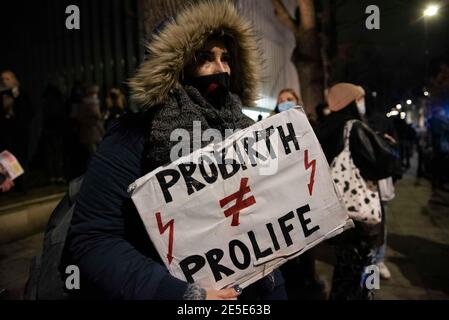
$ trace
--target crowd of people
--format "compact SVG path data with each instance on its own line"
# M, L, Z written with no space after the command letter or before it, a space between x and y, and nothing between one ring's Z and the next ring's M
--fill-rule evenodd
M76 82L70 95L66 97L56 85L50 84L46 87L42 95L40 110L43 117L37 117L37 106L31 100L27 92L23 90L16 76L11 70L1 71L0 95L0 151L7 150L14 154L26 172L14 182L8 182L8 188L23 193L27 191L30 184L29 178L30 164L37 152L31 152L31 143L39 132L36 128L42 127L39 142L39 146L48 183L65 185L70 180L84 173L89 161L113 120L128 112L125 96L120 88L112 87L107 93L103 103L100 99L99 87L95 85L85 86L80 82ZM41 125L36 125L36 118L42 119Z
M83 290L75 293L80 298L137 299L293 299L300 292L323 292L326 286L315 269L315 252L310 250L242 290L238 288L211 290L175 278L168 272L150 240L127 191L130 184L153 169L170 162L170 150L175 142L170 139L171 132L179 127L192 132L194 121L200 121L202 131L211 128L220 130L246 128L254 123L242 113L242 106L253 106L257 97L256 90L260 77L261 57L253 31L232 5L226 2L205 2L189 7L175 19L169 19L158 26L148 44L145 59L130 82L133 98L142 111L124 116L127 102L118 87L109 91L104 106L100 103L98 86L91 86L85 89L78 83L67 102L56 87L48 87L44 94L44 138L48 159L48 174L52 182L65 182L64 161L69 158L80 166L76 173L81 174L87 168L73 213L64 256L64 263L80 266ZM376 113L369 99L368 88L348 83L337 83L328 89L327 101L317 107L317 117L310 120L332 169L341 153L346 151L360 174L357 181L374 193L372 208L378 208L378 221L370 223L354 218L355 227L330 240L335 252L336 259L330 293L330 300L373 299L373 291L363 284L367 266L377 265L383 278L388 279L391 275L385 263L387 203L394 198L394 183L410 165L411 152L416 135L405 122L392 123L383 115ZM0 149L7 149L16 154L25 167L27 156L23 141L31 115L27 110L29 103L13 73L4 71L1 84L6 88L0 110ZM447 133L447 123L438 113L431 124L433 140L439 170L443 169L445 150L442 137ZM280 92L273 114L280 113L302 104L295 90L285 89ZM69 157L64 156L65 138L80 148L71 148ZM342 194L345 204L359 194ZM337 184L341 173L333 169L332 177ZM182 24L189 24L189 28L181 28ZM77 168L70 161L68 167Z

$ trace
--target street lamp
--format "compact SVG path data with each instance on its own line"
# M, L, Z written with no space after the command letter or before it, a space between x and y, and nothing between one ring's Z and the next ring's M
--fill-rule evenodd
M423 13L425 17L430 17L436 15L438 13L439 7L435 5L429 5L423 12Z
M428 21L426 20L430 19L438 13L439 9L440 8L436 5L429 5L424 9L423 13L424 21L424 29L425 35L424 33L425 39L424 37L425 55L425 77L426 81L428 80L429 60L428 36Z
M409 99L406 101L407 105L411 105L412 104L412 100Z
M399 111L395 110L392 110L389 112L390 116L395 116L399 115Z

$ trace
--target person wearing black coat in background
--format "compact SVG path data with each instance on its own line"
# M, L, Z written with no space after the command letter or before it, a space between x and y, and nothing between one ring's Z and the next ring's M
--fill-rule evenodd
M336 259L330 295L330 300L364 300L373 298L373 292L366 287L363 282L365 267L373 264L374 250L378 236L377 229L354 220L355 227L345 232L331 240L335 247ZM359 86L347 83L339 83L330 88L328 94L328 105L332 113L324 119L316 131L317 135L329 164L331 164L335 157L344 149L344 127L349 120L362 120L366 110L364 102L365 91ZM354 124L350 133L349 148L355 164L360 170L362 175L366 172L376 170L376 156L373 151L368 132L369 128L359 121Z

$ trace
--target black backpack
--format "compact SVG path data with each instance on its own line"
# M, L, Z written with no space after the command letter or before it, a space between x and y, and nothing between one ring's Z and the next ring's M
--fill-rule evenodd
M72 218L75 201L83 180L83 175L71 181L67 192L64 197L53 211L49 219L45 233L42 252L39 256L34 257L31 263L30 273L28 281L25 288L24 300L61 300L68 299L69 295L65 287L65 270L62 270L63 266L61 264L63 256L66 239Z

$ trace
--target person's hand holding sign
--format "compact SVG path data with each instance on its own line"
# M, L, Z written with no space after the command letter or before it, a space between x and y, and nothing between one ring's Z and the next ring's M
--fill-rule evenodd
M233 287L219 290L211 290L207 291L206 298L206 300L237 300L237 297L241 294L242 290L240 287L236 286L237 287Z
M0 184L0 191L2 192L6 192L10 190L14 185L14 183L11 179L7 178Z
M14 183L10 178L7 171L6 170L0 162L0 192L6 192L10 190L14 185Z

